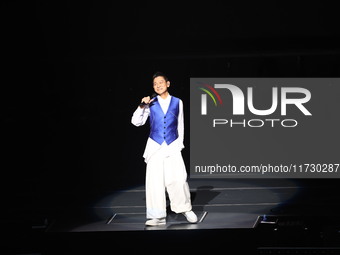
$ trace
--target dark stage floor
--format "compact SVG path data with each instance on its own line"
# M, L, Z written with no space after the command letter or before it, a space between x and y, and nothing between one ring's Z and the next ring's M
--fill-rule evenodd
M298 180L276 179L259 180L253 179L190 179L189 184L191 189L193 208L199 218L199 223L189 224L182 215L168 211L167 224L159 227L145 227L145 203L144 186L138 186L123 190L92 193L55 194L49 202L39 203L39 195L32 199L34 206L24 217L24 209L18 212L16 208L11 208L12 216L17 213L17 219L6 220L10 239L5 250L17 254L82 254L88 252L95 254L110 254L119 248L129 252L159 253L158 244L165 251L210 252L214 251L227 252L232 250L234 254L246 252L250 254L294 254L306 254L316 250L325 254L340 254L340 222L338 188L334 181L320 180ZM31 217L31 225L26 221Z

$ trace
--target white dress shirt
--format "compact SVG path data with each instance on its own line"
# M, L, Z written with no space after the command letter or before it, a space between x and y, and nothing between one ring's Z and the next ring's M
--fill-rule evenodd
M178 138L170 144L168 146L165 141L160 145L155 141L148 137L146 145L143 156L146 163L147 163L152 155L158 150L162 149L165 157L167 157L182 150L184 147L184 122L183 107L183 103L181 99L179 101L178 130ZM138 106L133 115L131 119L131 123L136 126L141 126L145 124L150 114L150 109L148 105L143 108ZM171 95L168 95L168 97L164 99L159 96L157 96L158 101L164 113L166 113L170 104L171 99Z

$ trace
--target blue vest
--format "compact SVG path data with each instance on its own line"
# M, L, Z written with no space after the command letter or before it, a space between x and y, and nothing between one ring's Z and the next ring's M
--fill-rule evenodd
M161 144L165 141L168 145L178 138L178 126L179 104L179 98L172 96L169 107L165 115L157 99L151 103L150 108L150 133L149 137L155 141L159 144Z

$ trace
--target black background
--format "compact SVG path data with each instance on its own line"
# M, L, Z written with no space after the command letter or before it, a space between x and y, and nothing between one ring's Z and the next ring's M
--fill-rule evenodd
M144 183L145 165L142 156L148 133L148 126L134 127L129 121L141 98L152 93L152 74L157 71L168 73L171 83L170 92L182 98L184 103L186 120L184 157L189 164L189 91L190 77L338 77L340 72L339 57L339 20L338 9L326 1L296 2L289 4L285 1L211 1L207 3L167 2L163 4L147 1L131 2L103 1L3 1L1 11L2 37L2 103L3 151L2 183L6 185L7 194L27 193L48 195L58 192L72 192L120 189Z

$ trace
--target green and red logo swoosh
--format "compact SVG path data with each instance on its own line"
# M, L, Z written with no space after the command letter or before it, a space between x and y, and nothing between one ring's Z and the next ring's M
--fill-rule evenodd
M205 92L210 96L213 101L215 105L216 107L217 105L217 100L221 106L223 103L221 98L217 91L211 86L207 84L202 84L207 88L201 87L199 87L199 89Z

